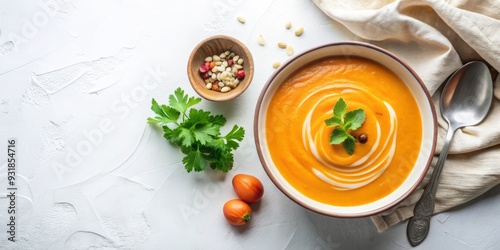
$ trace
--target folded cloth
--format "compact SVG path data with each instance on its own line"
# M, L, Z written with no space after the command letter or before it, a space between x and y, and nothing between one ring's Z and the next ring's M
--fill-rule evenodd
M448 158L445 164L436 196L435 214L441 212L474 199L496 185L500 184L500 128L497 123L500 116L500 77L497 77L500 69L500 5L493 0L478 1L474 0L384 0L377 1L366 0L312 0L320 9L333 19L341 23L361 39L386 49L398 55L410 64L423 80L432 95L438 111L439 88L449 75L464 63L473 60L482 60L489 64L494 81L494 98L490 112L484 121L477 126L464 128L457 131L451 144ZM371 217L380 233L393 225L413 216L413 208L427 184L437 159L435 158L426 177L416 191L405 200L389 211ZM439 129L436 155L439 154L446 133L447 125L438 112Z

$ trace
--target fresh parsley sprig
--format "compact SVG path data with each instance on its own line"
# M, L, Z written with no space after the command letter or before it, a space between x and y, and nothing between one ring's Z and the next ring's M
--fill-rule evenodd
M366 116L366 112L362 109L357 109L347 112L347 104L341 97L334 106L333 111L333 116L325 120L326 125L330 127L335 127L330 136L330 144L342 144L344 148L350 156L354 153L355 145L355 138L348 131L357 130L364 123Z
M171 143L177 145L185 155L182 161L187 172L205 170L207 165L214 169L227 172L233 168L234 158L232 151L239 147L239 143L243 140L245 132L244 128L240 126L234 125L231 131L224 136L221 137L220 128L225 125L226 121L225 117L221 115L213 115L208 111L191 107L201 102L201 98L189 97L181 88L177 88L169 97L169 105L159 104L153 97L151 108L157 116L148 118L148 123L160 125L163 129L165 138Z

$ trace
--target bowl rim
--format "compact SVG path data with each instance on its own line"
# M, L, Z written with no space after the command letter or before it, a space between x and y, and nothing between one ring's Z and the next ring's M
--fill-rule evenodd
M210 101L219 102L231 100L243 94L252 82L254 73L254 62L253 57L251 52L245 44L239 40L234 37L226 35L215 35L206 38L200 41L192 50L188 58L187 65L187 69L188 79L190 84L197 94L203 98ZM248 67L250 72L245 72L245 78L242 80L247 81L247 84L240 84L239 88L234 89L226 93L222 93L217 97L213 97L206 94L205 89L201 87L195 82L197 74L193 74L191 71L191 67L196 53L202 46L208 42L219 39L228 41L235 44L240 47L241 47L245 54L245 63L249 63Z
M438 126L436 109L431 95L428 89L425 85L422 80L409 64L391 52L372 44L356 41L344 41L328 43L311 48L296 55L281 65L278 69L273 72L264 85L257 101L254 114L254 125L253 123L254 140L259 159L267 175L283 194L299 205L312 211L324 215L341 218L358 218L372 216L391 209L411 195L421 183L429 169L432 162L436 146L437 138ZM295 198L274 176L265 160L261 146L260 148L261 141L259 137L259 121L260 111L264 97L274 80L280 73L286 67L299 58L304 55L323 48L343 45L363 47L377 51L390 57L403 67L415 78L424 94L429 105L432 118L432 141L427 161L425 167L415 183L402 195L386 205L367 212L349 214L330 212L325 211L317 208L307 202Z

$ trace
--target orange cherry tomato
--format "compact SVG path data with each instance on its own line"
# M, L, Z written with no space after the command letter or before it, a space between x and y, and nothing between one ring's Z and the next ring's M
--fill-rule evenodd
M223 213L227 221L231 224L237 226L239 226L247 224L252 218L252 214L253 210L252 209L248 204L241 200L237 199L233 199L225 203L223 209Z
M240 199L246 202L254 202L258 201L262 198L264 191L263 186L259 179L251 175L243 174L238 174L233 177L232 184L234 189L236 193Z

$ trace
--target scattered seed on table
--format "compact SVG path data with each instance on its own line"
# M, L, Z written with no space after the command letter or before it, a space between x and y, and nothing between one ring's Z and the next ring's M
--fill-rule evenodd
M240 16L238 16L237 19L240 23L244 24L246 21L244 17Z
M265 40L263 36L261 35L259 35L258 38L258 43L260 46L264 46L265 44Z
M285 49L287 47L286 43L280 42L278 44L279 49L280 48Z
M292 25L290 20L288 20L285 24L285 28L288 29L290 29Z
M302 26L296 29L295 30L295 35L297 36L301 36L303 34L304 30L304 29Z
M290 45L289 44L286 48L287 52L287 55L290 56L294 54L294 50L292 46Z
M281 64L279 61L275 61L274 63L273 61L273 68L277 69Z

